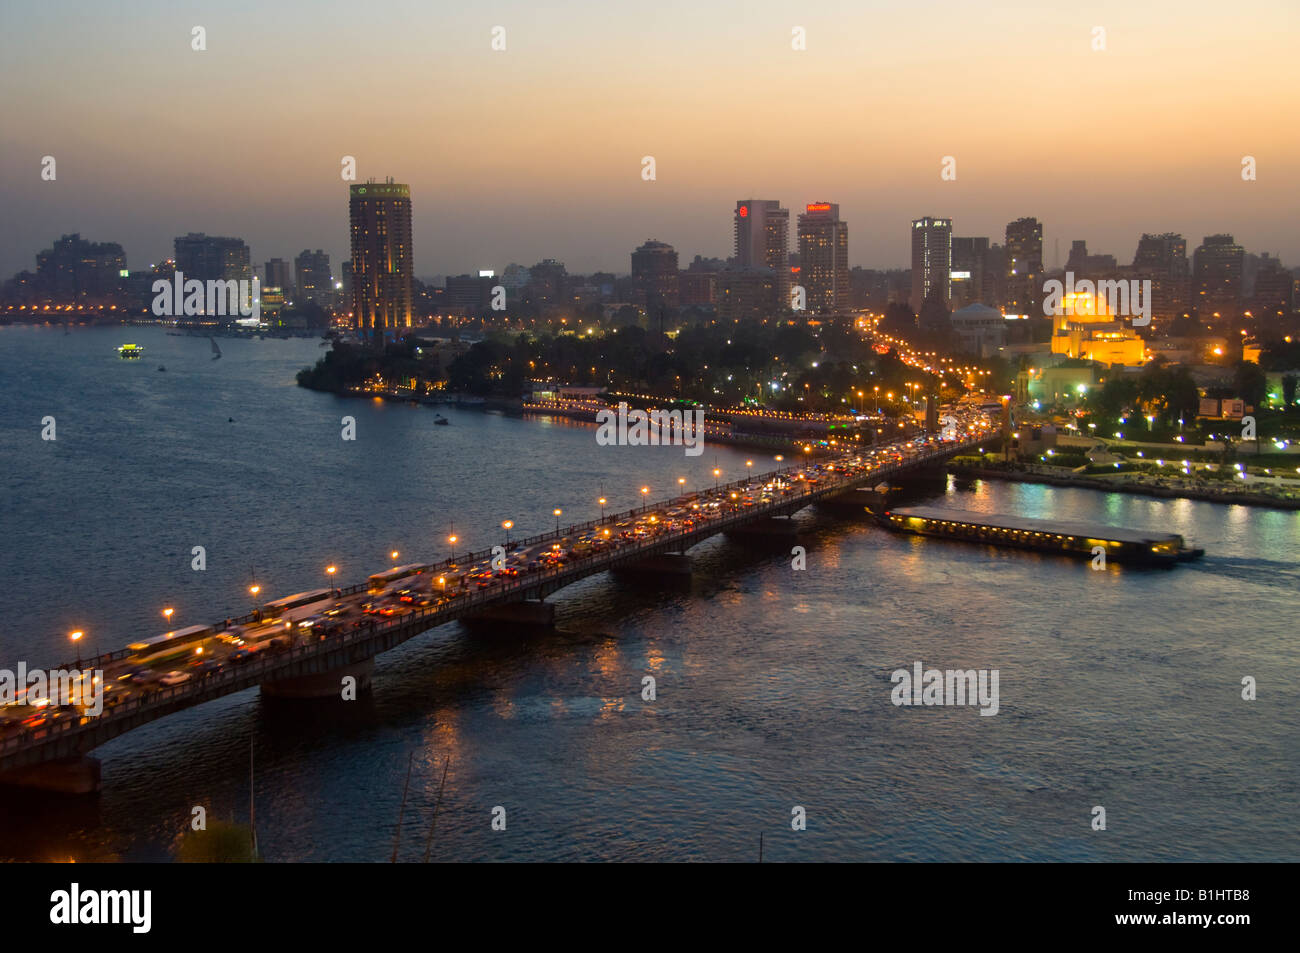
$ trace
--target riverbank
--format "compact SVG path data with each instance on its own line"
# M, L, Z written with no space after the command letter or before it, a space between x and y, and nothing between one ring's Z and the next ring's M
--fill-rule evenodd
M961 478L997 480L1091 489L1164 498L1179 498L1208 502L1270 507L1279 509L1300 510L1300 494L1286 489L1263 490L1229 484L1216 486L1201 482L1154 478L1140 474L1123 473L1105 477L1079 474L1065 468L1010 463L1008 464L977 466L950 464L947 472Z

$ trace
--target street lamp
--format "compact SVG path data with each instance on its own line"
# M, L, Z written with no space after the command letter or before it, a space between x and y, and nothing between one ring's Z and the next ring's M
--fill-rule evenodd
M390 558L395 564L400 554L396 549L390 553Z
M559 519L562 514L562 510L560 508L556 508L553 512L553 514L556 518L556 534L558 537L560 530L560 519Z
M502 526L506 534L506 547L508 548L510 544L509 536L509 532L513 525L513 521L509 520L504 520Z
M605 508L607 501L605 497L601 496L597 501L601 509L601 519L603 523L605 516Z
M173 608L168 607L163 609L162 613L166 619L170 628L171 620L172 616L174 612Z
M679 485L679 494L684 494L685 490L684 489L686 481L686 477L679 477L677 481Z
M454 548L459 538L454 534L448 536L448 541L450 548L450 555L449 562L454 564Z
M646 509L649 489L648 487L643 486L640 491L643 497L643 513Z
M76 666L79 670L81 663L79 651L79 642L84 636L84 632L80 630L75 630L70 633L70 640L76 645L78 650L77 655Z
M713 471L713 474L715 478L715 493L718 487L718 478L720 477L721 471L720 469L715 467Z
M338 594L334 587L333 578L338 568L332 564L326 567L325 571L327 575L327 580L329 581L332 594L336 595Z

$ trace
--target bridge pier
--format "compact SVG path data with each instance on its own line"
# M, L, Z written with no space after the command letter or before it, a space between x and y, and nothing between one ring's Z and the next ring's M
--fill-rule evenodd
M260 688L265 696L276 698L306 699L319 698L341 698L343 689L342 679L347 675L355 678L358 692L370 686L375 661L371 658L363 661L321 673L300 676L263 683Z
M0 784L57 793L79 795L99 792L101 785L101 761L93 756L81 756L72 758L56 760L7 771L0 775Z
M554 626L555 610L554 604L539 600L521 600L487 607L464 618L463 621L474 626L500 625L514 627L531 627L550 628Z

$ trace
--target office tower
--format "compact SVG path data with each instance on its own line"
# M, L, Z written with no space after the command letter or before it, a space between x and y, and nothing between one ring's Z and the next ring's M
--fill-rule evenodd
M778 300L787 301L790 276L789 263L789 210L781 207L779 201L749 199L737 201L733 218L735 265L741 269L769 269L777 278Z
M554 259L544 259L529 270L530 277L528 287L529 294L537 304L553 304L559 300L567 274L564 264Z
M1253 316L1256 320L1288 318L1296 309L1295 283L1291 272L1282 265L1279 259L1264 253L1260 258L1255 276L1251 310Z
M1043 288L1042 225L1034 217L1024 217L1006 225L1006 240L1004 250L1007 280L1005 313L1020 315L1036 319L1044 317L1042 308Z
M294 263L296 279L296 296L306 301L310 301L322 305L333 303L335 292L332 280L329 255L320 249L313 251L305 249L295 259Z
M949 299L949 277L952 266L951 219L938 219L927 216L912 222L911 234L912 256L912 290L910 302L912 308L918 312L927 298L934 292L946 306Z
M1158 322L1169 320L1181 314L1189 307L1190 269L1186 251L1186 241L1180 234L1168 233L1157 234L1145 233L1141 236L1133 262L1134 277L1138 280L1152 280L1152 320Z
M1216 314L1222 317L1235 317L1240 305L1244 259L1244 248L1234 242L1232 234L1219 234L1205 237L1202 244L1194 252L1192 287L1198 313L1202 320L1213 319Z
M203 233L190 233L185 236L174 238L174 253L176 270L183 273L186 280L195 279L200 281L217 280L227 281L234 280L252 281L251 258L249 248L241 239L225 237L208 236Z
M678 254L670 245L651 239L631 253L631 274L638 287L644 293L647 308L663 307L676 308L679 299L678 276Z
M266 288L280 288L287 300L292 297L293 288L289 262L279 258L274 258L267 261L264 266L264 276L263 283Z
M353 315L356 326L377 336L383 336L384 331L411 327L413 313L412 279L413 275L412 212L409 186L395 183L390 177L383 183L370 182L350 185L350 217Z
M492 272L474 275L447 276L445 280L444 302L449 311L466 316L482 316L492 314L492 289L498 284L498 280Z
M987 292L985 272L989 255L990 243L988 237L952 237L951 242L951 268L949 276L950 306L955 310L975 303L992 304L991 297Z
M830 313L847 307L851 288L849 275L847 223L840 220L838 204L820 202L808 204L805 212L798 217L798 229L800 262L799 283L805 288L807 310L816 313Z

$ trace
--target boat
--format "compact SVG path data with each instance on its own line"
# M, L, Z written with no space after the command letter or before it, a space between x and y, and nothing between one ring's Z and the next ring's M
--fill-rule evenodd
M866 510L885 527L896 532L955 539L998 546L1033 550L1091 559L1102 553L1110 560L1148 565L1170 565L1202 557L1204 550L1177 534L1066 520L1047 520L935 507L915 506L887 509L879 514Z
M158 368L159 373L160 372L165 372L166 370L165 366L160 365Z
M444 417L440 414L435 414L435 419L434 421L435 425L449 425L450 421Z
M212 360L216 360L222 358L222 353L214 337L209 338L214 356L213 355Z
M141 346L133 344L125 344L118 347L117 350L120 358L125 359L138 359L142 356L145 349Z

